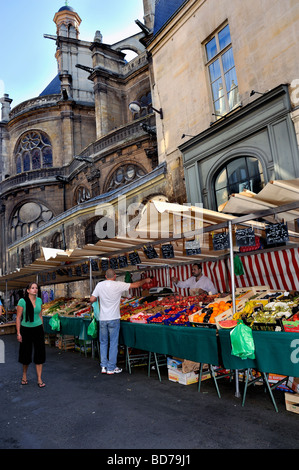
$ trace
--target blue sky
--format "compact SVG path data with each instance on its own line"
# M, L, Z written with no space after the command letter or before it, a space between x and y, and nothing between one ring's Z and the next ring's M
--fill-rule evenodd
M6 92L12 100L12 108L21 102L39 95L57 73L57 65L55 57L56 46L54 41L43 37L44 34L56 35L56 26L53 20L55 13L65 4L65 0L0 0L0 16L1 20L0 35L0 98ZM136 18L143 22L143 0L71 0L67 3L78 13L82 21L80 28L80 40L92 41L96 30L100 30L103 36L103 43L112 44L119 40L140 32L140 28L135 23Z

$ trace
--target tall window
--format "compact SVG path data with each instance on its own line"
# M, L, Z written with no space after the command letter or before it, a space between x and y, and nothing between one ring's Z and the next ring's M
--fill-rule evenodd
M217 172L214 182L215 197L217 206L217 208L222 204L227 201L231 194L241 192L245 189L249 190L257 194L264 186L264 178L261 164L255 157L242 157L230 161Z
M56 232L53 237L52 240L52 247L56 249L63 249L63 240L61 232Z
M238 90L238 85L233 54L229 25L227 25L217 32L213 38L206 43L205 47L206 51L207 63L208 68L213 100L214 112L218 118L235 108L240 102Z
M32 262L33 262L38 258L39 258L41 254L39 245L38 243L34 243L31 248L31 254Z
M16 173L20 173L24 172L38 169L43 168L48 168L53 166L52 152L52 148L50 140L44 132L36 131L31 131L22 136L17 146L16 151Z

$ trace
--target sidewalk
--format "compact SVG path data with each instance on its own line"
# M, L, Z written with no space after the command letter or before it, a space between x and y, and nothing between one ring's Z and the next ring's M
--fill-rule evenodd
M279 411L277 414L269 397L262 386L248 387L245 408L241 406L241 398L234 397L234 384L224 379L218 382L221 394L219 399L211 380L203 382L200 394L196 384L185 386L167 380L167 369L162 369L162 383L158 379L154 370L148 378L146 367L135 367L131 375L125 370L120 374L111 376L101 375L98 360L71 351L65 352L46 346L47 361L44 367L43 379L47 387L40 390L37 386L34 365L29 366L28 385L20 386L22 366L17 362L19 347L15 335L0 336L5 345L5 363L0 365L0 397L1 403L0 426L0 449L170 449L268 449L299 449L298 432L299 415L286 411L283 392L276 390L274 394Z

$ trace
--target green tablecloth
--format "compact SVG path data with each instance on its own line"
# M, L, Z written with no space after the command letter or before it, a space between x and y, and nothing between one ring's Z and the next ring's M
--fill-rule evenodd
M82 318L78 317L78 318L59 317L60 319L60 331L53 331L49 323L51 316L43 316L44 332L48 334L53 334L58 333L62 335L70 335L74 336L79 337L80 340L87 340L92 338L87 334L87 330L90 323L92 319Z
M296 333L253 331L253 337L255 345L255 354L256 358L243 360L231 354L230 330L219 329L219 341L217 341L215 329L185 327L181 326L170 326L132 323L121 321L120 338L120 343L134 348L183 358L198 362L209 363L215 365L222 365L228 369L234 369L254 368L262 372L269 372L284 375L299 377L299 335ZM92 339L86 332L91 320L84 318L74 318L60 317L61 325L60 334L76 336L83 340ZM49 325L50 317L43 316L45 333L55 333Z
M209 329L173 326L142 324L126 322L122 321L120 331L120 343L133 348L179 357L191 360L195 362L201 362L215 365L219 365L217 339L215 329Z
M299 377L299 336L297 333L277 332L253 331L253 337L255 345L255 357L254 361L249 359L243 360L231 354L230 330L219 329L219 333L221 353L224 367L230 369L255 368L261 372L274 373L282 375Z

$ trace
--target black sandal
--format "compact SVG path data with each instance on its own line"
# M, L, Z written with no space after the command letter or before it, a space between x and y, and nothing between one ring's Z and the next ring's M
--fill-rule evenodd
M43 382L39 383L37 383L37 384L39 388L43 388L47 385Z
M21 380L21 385L28 385L28 381L24 379Z

